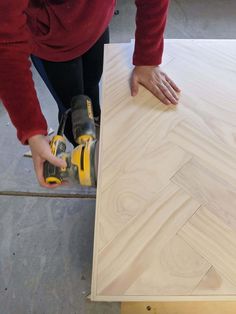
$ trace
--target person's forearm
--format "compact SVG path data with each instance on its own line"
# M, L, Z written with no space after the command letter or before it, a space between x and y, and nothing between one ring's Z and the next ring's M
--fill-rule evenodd
M0 47L0 97L9 114L11 120L17 130L17 135L20 141L25 144L30 136L37 134L47 134L47 124L42 114L35 90L30 69L30 63L26 56L25 56L20 52L16 53L16 50L12 53L9 48Z
M133 60L134 65L158 65L161 63L163 51L163 36L166 24L167 15L169 2L168 0L136 0L135 2L137 7L136 24L137 25L135 39L135 49L134 53Z
M0 5L0 17L1 21L0 36L0 98L2 101L8 112L12 122L17 130L18 137L22 143L26 143L29 137L38 134L47 134L47 127L45 119L42 114L35 90L30 67L29 56L31 51L29 43L29 35L26 26L26 18L23 12L29 1L21 0L17 2L14 0L1 0Z

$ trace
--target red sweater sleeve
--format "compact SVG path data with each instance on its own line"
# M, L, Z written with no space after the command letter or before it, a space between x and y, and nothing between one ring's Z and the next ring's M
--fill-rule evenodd
M0 32L0 98L2 101L8 112L12 122L17 130L17 135L20 141L24 144L26 144L29 137L36 134L47 134L47 124L41 110L34 86L30 65L29 56L31 52L31 48L29 42L29 35L26 24L26 18L24 11L28 4L29 0L0 0L0 19L1 23Z
M135 1L137 8L136 22L135 49L133 59L133 65L158 65L161 63L163 51L163 36L167 19L167 15L169 0L137 0Z

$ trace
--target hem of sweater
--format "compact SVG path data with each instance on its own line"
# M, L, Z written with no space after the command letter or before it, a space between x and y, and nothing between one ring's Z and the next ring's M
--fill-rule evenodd
M33 136L38 135L45 135L46 137L47 133L48 135L47 130L43 129L37 129L39 130L34 130L24 133L24 135L19 138L20 142L24 145L28 145L28 139Z
M48 48L48 51L47 50L45 47L42 49L37 44L37 48L33 49L33 50L32 54L39 58L47 61L56 62L63 62L70 61L77 58L78 57L82 56L88 49L74 48L74 49L69 52L64 52L60 51L56 53L55 54L55 49ZM43 52L41 51L44 50Z
M86 45L80 46L75 47L68 51L66 51L60 50L54 47L54 48L49 47L46 45L41 43L33 42L33 49L32 54L42 59L47 61L58 62L63 62L70 61L76 58L80 57L93 47L105 31L108 26L107 26L98 36L92 43Z

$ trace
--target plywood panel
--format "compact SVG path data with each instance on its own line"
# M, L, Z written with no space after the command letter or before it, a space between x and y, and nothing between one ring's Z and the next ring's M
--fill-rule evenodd
M202 207L197 212L185 225L178 233L193 249L204 257L232 283L236 288L236 247L235 243L236 239L236 231L233 231L231 228L224 224L225 223L206 208Z
M138 215L135 216L115 238L99 252L97 286L97 292L112 295L116 295L117 291L121 294L129 294L128 289L133 283L147 268L152 269L152 273L156 271L156 263L152 264L153 255L163 248L189 218L199 208L199 204L177 187L172 184L160 192L155 202L151 204ZM129 244L127 247L127 241Z
M142 295L147 293L150 295L190 295L192 291L192 288L198 284L209 270L211 266L201 255L196 252L184 241L176 234L162 249L158 250L157 245L153 245L154 250L151 258L153 270L152 272L149 271L150 267L146 268L142 275L134 282L127 292L130 295ZM158 243L159 235L155 242ZM174 226L170 226L173 230Z
M193 292L196 295L208 295L206 294L213 295L230 295L235 288L235 285L234 285L229 281L213 267L211 267L211 268L200 282L199 284Z
M104 187L103 193L104 197L104 204L101 210L102 219L100 240L99 247L103 247L124 228L124 224L126 224L134 217L143 212L147 204L151 203L156 200L156 194L169 184L169 180L184 164L190 160L190 156L177 146L169 143L166 143L160 147L146 147L140 148L136 155L132 156L133 158L127 161L129 151L125 152L118 160L123 160L122 166L118 170L114 169L114 173L110 170L110 176L114 175L107 187ZM118 190L116 196L112 193L114 189ZM146 158L149 158L149 165L146 164ZM105 176L109 170L105 169L104 174ZM147 180L149 184L149 188L147 190ZM110 207L109 211L105 210ZM142 157L145 153L145 158ZM152 167L155 163L155 168Z
M236 235L235 224L236 184L236 73L232 70L235 66L236 41L171 40L167 40L165 47L164 70L173 77L182 90L179 106L165 106L142 86L138 95L135 99L130 96L129 79L131 68L132 44L107 45L105 53L105 65L103 83L103 103L100 154L99 177L96 214L92 292L92 300L118 301L197 300L236 299Z
M179 170L171 180L179 186L180 186L186 191L190 194L201 203L206 204L207 208L214 213L219 217L229 226L234 230L236 230L236 189L233 181L223 174L219 168L217 169L211 166L207 166L204 162L199 160L195 158L188 163Z

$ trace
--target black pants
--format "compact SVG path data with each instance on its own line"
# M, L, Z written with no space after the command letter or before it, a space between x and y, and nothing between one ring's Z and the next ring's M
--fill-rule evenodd
M109 31L108 28L95 44L83 55L72 60L64 62L53 62L44 60L34 56L31 57L33 63L55 99L58 105L59 113L59 121L63 112L70 107L71 100L75 95L84 94L91 98L93 105L94 116L96 117L100 116L99 89L99 82L101 78L103 67L103 60L104 44L109 43ZM65 134L68 140L74 145L76 145L73 136L70 115L65 128Z

